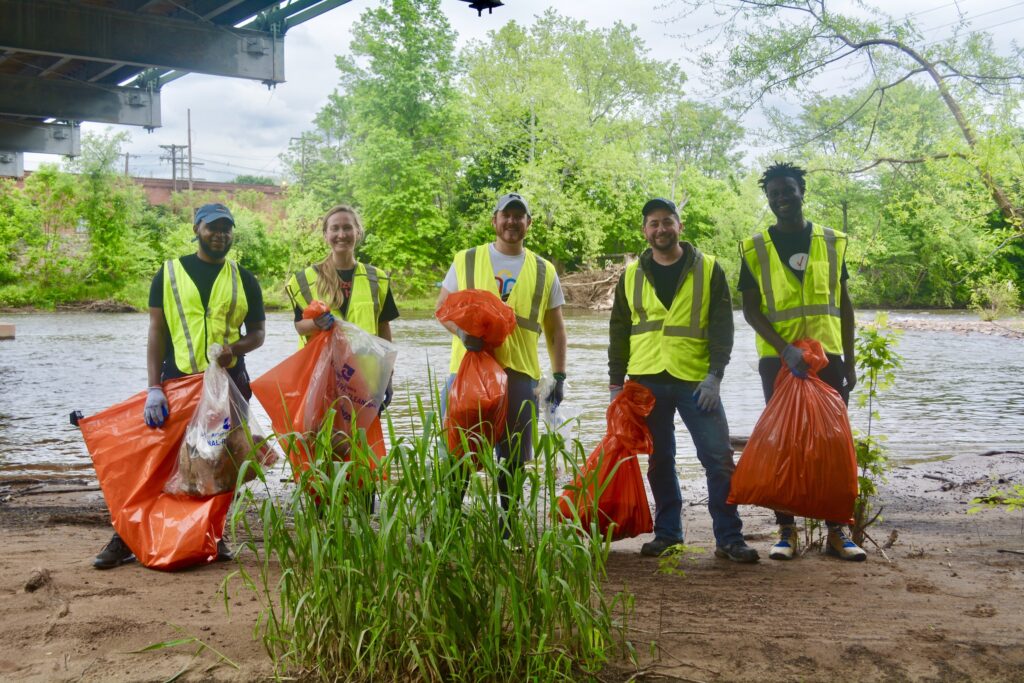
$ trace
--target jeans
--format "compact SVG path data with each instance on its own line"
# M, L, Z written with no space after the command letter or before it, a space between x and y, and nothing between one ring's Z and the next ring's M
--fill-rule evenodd
M827 354L829 363L817 376L835 390L847 405L849 401L849 389L845 386L846 374L846 367L842 357L837 355ZM758 367L766 404L774 392L774 384L777 376L782 366L782 359L776 356L760 358ZM776 523L780 525L791 525L795 523L795 516L785 512L775 511ZM844 520L839 522L826 522L828 528L837 528L845 524Z
M538 382L528 375L511 369L505 369L508 380L508 410L505 423L505 433L501 440L494 446L495 458L503 463L504 467L499 473L497 482L502 506L507 512L510 505L508 476L514 476L523 463L531 461L533 456L532 441L533 421L538 409L536 393ZM446 413L447 394L456 375L452 373L448 378L442 402L442 414Z
M735 468L725 412L720 402L714 411L706 412L699 409L693 396L698 382L688 382L667 384L639 380L655 396L655 406L646 420L654 442L648 472L648 478L655 501L654 537L675 541L683 541L682 516L682 497L675 465L676 447L674 421L676 413L680 416L695 445L698 459L704 468L708 487L708 509L711 516L716 544L722 546L742 541L742 524L736 505L727 504L732 474Z

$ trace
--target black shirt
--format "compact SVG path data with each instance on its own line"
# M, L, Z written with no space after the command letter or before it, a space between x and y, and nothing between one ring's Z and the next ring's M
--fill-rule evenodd
M730 360L734 337L734 325L730 291L722 265L717 260L712 270L709 297L708 337L709 341L709 370L717 374L723 372ZM622 385L626 375L630 352L630 339L632 328L632 315L627 297L632 297L632 292L627 293L624 273L616 285L613 306L609 322L609 379L611 385ZM682 257L675 263L668 266L661 266L654 261L651 249L647 249L639 258L639 268L653 285L658 298L669 308L682 283L682 274L693 266L696 251L692 244L681 242L684 252ZM676 384L685 382L665 371L654 375L631 375L631 379L647 379L655 382Z
M769 238L774 245L780 259L802 283L811 242L812 230L812 224L808 221L803 231L793 232L783 231L774 226L768 228ZM741 258L741 264L738 289L742 291L750 289L760 289L760 283L756 281L745 260ZM842 263L841 282L849 279L845 258Z
M179 259L185 271L193 281L199 292L203 306L207 307L214 282L225 264L213 264L202 260L195 254L189 254ZM247 303L247 313L243 322L247 329L253 324L266 321L261 287L254 275L239 265L239 273ZM165 328L165 345L166 351L162 374L165 379L181 376L175 364L173 347L169 329ZM149 307L163 309L164 270L162 266L152 280L149 298ZM240 356L239 366L245 361Z
M350 297L355 268L344 270L340 269L336 270L342 285L343 302L339 310L343 316L347 316ZM399 317L399 312L390 285L378 316L378 324L389 322ZM303 309L295 305L293 310L295 323L301 321Z

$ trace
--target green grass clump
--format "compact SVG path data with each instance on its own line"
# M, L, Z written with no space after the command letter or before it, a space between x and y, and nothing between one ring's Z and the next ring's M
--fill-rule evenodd
M567 446L557 434L535 438L537 464L517 471L510 490L522 492L503 516L494 485L501 470L488 445L475 455L483 471L478 475L472 459L446 457L437 417L419 402L419 420L404 430L415 435L398 437L389 422L391 448L381 468L369 468L364 436L351 440L350 462L336 462L331 455L331 414L317 437L301 444L311 455L311 465L283 500L240 489L232 517L233 527L257 538L256 518L262 528L263 544L246 543L259 560L255 572L242 567L236 574L260 598L263 608L256 629L280 676L307 676L321 680L378 681L549 681L585 679L598 672L624 642L624 619L632 604L629 595L604 596L602 588L610 541L594 529L586 530L557 514L556 458ZM377 512L370 512L368 491L379 493ZM583 453L577 442L574 455Z

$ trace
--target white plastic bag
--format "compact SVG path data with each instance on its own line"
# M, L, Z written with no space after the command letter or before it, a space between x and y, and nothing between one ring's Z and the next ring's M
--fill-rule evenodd
M270 466L277 460L278 454L269 444L265 443L264 430L259 427L249 411L249 407L225 369L217 363L222 346L214 344L208 348L209 364L203 375L203 387L201 397L187 428L180 448L175 469L163 488L168 493L201 497L209 496L234 490L241 464L248 459L255 460L263 466ZM255 472L251 469L246 481L255 477Z
M558 434L563 442L567 444L575 437L579 436L581 427L580 418L584 410L568 406L564 402L557 406L548 402L547 398L555 384L555 380L549 374L544 374L538 385L538 415L548 434ZM568 469L565 459L571 456L571 448L565 448L562 452L562 456L555 464L556 474L560 476L565 474Z

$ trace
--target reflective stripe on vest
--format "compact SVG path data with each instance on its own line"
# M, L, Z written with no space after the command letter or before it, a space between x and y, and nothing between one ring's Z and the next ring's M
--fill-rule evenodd
M374 266L357 262L353 275L353 280L346 315L342 315L339 309L332 309L332 313L339 319L351 322L370 334L377 335L378 321L382 307L382 301L387 295L389 284L389 277ZM318 291L317 284L319 280L319 266L310 266L303 270L295 272L288 285L288 291L297 307L304 309L314 300L323 300ZM371 305L369 311L364 310L364 301L367 297ZM304 346L306 338L300 335L300 347ZM372 317L368 315L372 310Z
M761 311L785 340L791 342L806 336L817 339L829 354L842 354L840 307L838 303L840 264L845 255L846 235L827 228L813 226L807 264L802 281L783 263L765 231L758 232L741 244L741 256L759 284L761 292ZM777 351L758 334L757 346L760 357L775 356ZM821 268L827 265L827 271L824 275L827 279L823 288L817 287L822 277ZM776 291L780 284L784 291Z
M715 262L715 258L695 250L694 265L685 274L670 308L666 309L637 261L628 266L625 274L626 284L633 291L629 303L631 314L630 356L627 371L631 375L657 374L666 371L679 379L697 381L703 380L709 369L709 348L707 328L710 308L710 281Z
M540 379L540 367L537 352L538 340L543 328L542 321L546 311L555 275L554 266L529 250L525 250L525 257L523 267L509 295L507 303L515 313L517 326L502 346L495 350L495 357L503 367L522 372L536 379ZM491 264L489 246L469 248L455 256L455 264L459 289L480 289L492 292L500 297ZM456 373L466 350L457 338L453 338L449 372Z
M207 352L209 343L230 344L241 338L240 329L248 309L237 263L231 260L226 260L227 268L222 268L212 286L208 305L204 310L198 289L178 259L167 260L164 266L165 287L163 308L172 342L175 364L180 372L193 374L203 371L208 365ZM236 357L230 366L237 363Z

